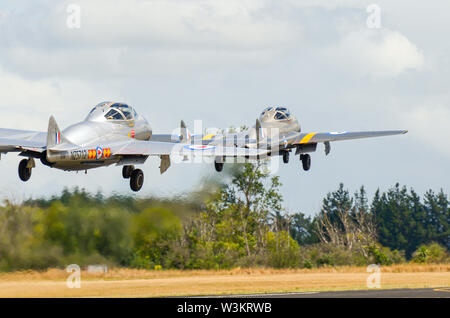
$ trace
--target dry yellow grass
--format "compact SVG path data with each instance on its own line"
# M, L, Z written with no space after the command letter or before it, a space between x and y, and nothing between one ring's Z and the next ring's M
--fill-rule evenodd
M366 281L369 274L364 267L328 267L317 269L262 269L256 268L213 271L209 270L194 270L190 271L170 270L154 271L118 268L112 269L107 274L91 274L84 271L81 274L81 289L68 289L65 281L69 274L63 270L51 269L43 272L29 271L0 274L0 297L144 297L185 295L286 292L299 291L333 290L366 289ZM450 287L450 264L421 265L417 264L406 264L381 267L381 284L384 288Z

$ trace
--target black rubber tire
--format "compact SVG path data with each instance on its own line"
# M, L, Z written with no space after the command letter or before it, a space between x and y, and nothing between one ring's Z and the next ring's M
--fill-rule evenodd
M311 158L309 154L303 154L301 157L302 165L304 170L307 171L310 169L311 165Z
M133 171L135 169L133 165L124 165L122 171L122 175L124 179L128 179L130 178Z
M130 178L130 187L133 191L137 192L138 191L142 188L144 181L144 175L141 169L136 169L132 171Z
M215 165L215 169L217 172L221 172L223 169L224 163L222 162L216 162L215 160L214 165Z
M23 159L19 164L18 170L19 176L20 179L25 182L29 180L31 176L32 172L32 170L31 168L27 168L28 163L28 159Z
M285 151L282 156L283 158L283 163L287 164L289 161L289 152Z

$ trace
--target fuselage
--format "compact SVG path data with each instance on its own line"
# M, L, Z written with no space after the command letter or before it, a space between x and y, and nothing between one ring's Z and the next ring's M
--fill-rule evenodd
M61 151L47 151L47 161L55 168L66 170L85 170L102 166L106 166L118 162L123 158L111 154L111 149L104 146L110 147L116 142L122 142L128 139L149 140L152 135L152 130L150 125L144 117L138 114L128 105L116 103L103 103L98 105L92 110L84 121L72 125L63 130L60 137L64 139L60 146Z
M273 138L281 136L294 132L300 132L301 128L297 118L293 116L287 108L283 107L268 107L260 114L259 120L261 124L262 134L266 137L273 137ZM256 128L254 131L256 135Z
M264 148L268 147L273 148L284 147L284 145L280 145L280 141L291 136L299 134L302 131L300 125L297 119L291 114L287 108L283 107L267 107L260 115L256 125L246 131L236 134L228 135L221 138L217 138L212 142L229 146L239 146L249 148Z

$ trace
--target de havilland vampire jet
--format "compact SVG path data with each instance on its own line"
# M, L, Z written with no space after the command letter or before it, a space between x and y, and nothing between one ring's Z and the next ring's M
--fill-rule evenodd
M27 158L20 161L18 171L21 181L28 181L35 166L35 159L39 159L46 166L67 171L86 171L90 169L114 164L123 166L122 173L123 178L130 179L130 186L133 191L138 191L142 188L144 177L142 170L134 168L134 164L143 164L149 156L157 156L161 158L160 173L166 172L170 165L170 156L175 154L185 157L196 153L205 156L212 156L216 158L236 157L255 158L266 155L268 151L263 149L251 149L243 147L224 147L220 145L197 145L189 142L190 136L183 121L181 121L180 133L175 139L173 135L152 135L152 130L147 120L126 104L111 102L104 102L95 106L90 112L84 121L74 124L61 132L52 115L49 121L47 132L40 132L0 128L0 159L2 153L15 152Z
M403 134L407 133L407 130L364 131L352 132L341 131L339 132L317 132L307 133L301 131L301 127L298 121L286 107L267 107L260 115L255 124L252 128L243 132L234 134L224 134L200 136L195 142L210 145L221 145L227 147L240 147L252 149L264 149L268 150L267 155L261 155L257 158L266 158L270 156L278 155L282 156L284 163L288 163L290 153L295 150L295 155L299 155L304 170L307 171L311 168L311 158L309 153L316 151L317 143L324 143L325 147L325 154L328 155L331 149L330 142L335 141L375 137ZM223 168L224 158L216 157L215 162L215 168L219 173Z

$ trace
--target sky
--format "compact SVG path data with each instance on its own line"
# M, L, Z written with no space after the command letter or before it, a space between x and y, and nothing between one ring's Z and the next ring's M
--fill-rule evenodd
M155 131L173 131L182 119L191 127L195 120L202 120L205 127L251 126L263 108L272 105L286 106L296 116L305 132L399 129L409 129L407 135L331 143L331 154L326 157L321 144L313 155L311 171L303 172L299 159L292 156L289 164L278 168L286 208L290 213L301 212L311 216L319 211L323 197L342 182L353 193L363 184L371 197L378 187L384 191L399 183L422 194L428 189L450 191L450 159L450 43L446 37L450 32L450 1L444 0L429 2L414 0L381 1L285 0L158 0L152 1L136 0L30 1L1 1L0 10L0 127L46 131L50 115L54 115L61 129L82 120L95 104L107 100L126 102L147 118ZM202 179L217 175L212 164L175 164L163 175L159 174L159 160L151 158L143 165L145 185L139 194L132 193L127 180L121 178L121 167L100 168L84 173L64 172L37 164L30 181L23 183L18 179L17 168L20 158L13 153L0 157L0 197L17 200L60 193L63 188L78 186L93 192L116 193L144 196L149 195L173 196L196 189Z

